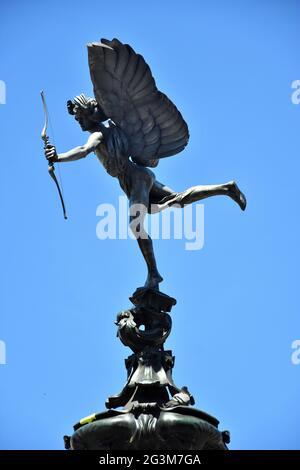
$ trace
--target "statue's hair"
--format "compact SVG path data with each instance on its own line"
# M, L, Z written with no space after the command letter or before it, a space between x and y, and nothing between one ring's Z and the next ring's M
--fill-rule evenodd
M73 100L68 100L67 102L67 106L69 114L74 115L74 109L75 105L76 105L83 109L88 109L93 106L98 108L99 116L99 120L102 122L107 120L107 117L97 102L94 97L89 97L83 94L82 94L75 96Z
M73 100L68 100L67 105L68 110L69 114L74 115L74 106L76 105L84 109L88 109L91 105L92 104L96 105L97 103L95 99L82 94L79 95L75 96Z
M86 95L82 94L75 96L73 102L83 108L88 108L92 103L95 104L97 103L95 99L91 97L87 97Z

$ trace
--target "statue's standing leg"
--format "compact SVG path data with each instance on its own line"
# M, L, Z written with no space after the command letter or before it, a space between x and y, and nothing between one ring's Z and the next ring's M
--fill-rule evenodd
M173 205L177 205L180 207L210 197L220 195L224 195L229 197L235 201L243 211L246 207L246 197L240 190L234 180L227 183L215 185L200 185L191 187L184 191L178 193L173 191L162 184L156 181L153 186L150 195L151 213L159 212Z
M130 190L129 200L130 212L130 227L138 242L139 247L146 262L148 271L147 279L144 287L146 288L159 289L159 283L163 281L163 279L158 270L154 253L152 239L145 230L144 225L144 221L148 211L149 203L149 194L152 186L155 180L154 174L149 170L144 168L139 170L139 174L132 179L132 184Z

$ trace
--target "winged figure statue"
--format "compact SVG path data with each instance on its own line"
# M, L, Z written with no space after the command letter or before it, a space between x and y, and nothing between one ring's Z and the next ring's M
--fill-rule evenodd
M215 185L197 185L180 192L176 192L157 180L151 168L156 167L160 159L176 155L188 145L189 135L188 126L177 108L166 95L158 90L150 69L142 56L138 54L128 45L115 38L111 40L106 39L88 44L88 57L90 73L95 97L87 97L82 93L66 103L68 111L80 125L82 130L91 133L86 143L59 155L51 143L46 144L45 155L49 163L74 161L85 157L91 153L95 154L109 175L118 179L121 187L129 199L130 213L129 223L147 265L148 273L144 288L159 289L159 284L163 279L158 270L151 238L146 232L143 224L146 214L158 212L170 206L180 207L211 196L222 195L228 196L238 204L243 211L246 206L246 199L234 181Z

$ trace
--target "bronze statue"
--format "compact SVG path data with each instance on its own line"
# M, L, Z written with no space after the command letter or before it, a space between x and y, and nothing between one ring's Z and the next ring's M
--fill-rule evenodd
M150 236L144 231L143 220L147 213L155 213L173 205L179 207L211 196L226 195L232 199L245 211L246 199L234 181L222 184L192 187L182 192L176 192L156 180L154 173L149 168L158 166L159 159L178 154L186 147L189 137L188 127L181 114L173 103L157 88L149 67L141 55L137 54L129 45L123 44L117 39L110 40L102 39L101 42L88 44L89 67L94 89L95 98L90 98L82 94L67 102L68 112L75 117L83 131L89 131L90 135L86 143L65 153L57 154L55 147L46 141L45 155L52 169L54 162L66 162L78 160L94 152L108 173L119 180L119 184L129 199L130 207L130 223L148 268L148 276L144 287L159 290L159 284L163 279L158 270ZM109 125L103 125L106 120ZM142 209L136 211L136 206Z

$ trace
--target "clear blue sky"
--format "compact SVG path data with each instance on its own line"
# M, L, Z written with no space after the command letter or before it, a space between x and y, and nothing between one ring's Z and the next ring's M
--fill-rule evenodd
M158 86L176 103L190 126L190 144L181 155L162 161L156 171L158 179L179 190L195 184L210 184L236 179L248 198L248 208L244 214L227 198L212 198L205 203L205 245L201 251L186 251L184 240L156 240L155 246L160 268L165 279L161 289L179 301L173 312L173 332L165 345L176 354L175 383L189 387L196 399L196 406L216 416L221 421L220 428L232 431L232 449L300 449L299 426L300 367L291 363L291 343L300 337L299 304L299 129L300 107L291 102L291 81L299 79L300 6L298 0L199 1L56 1L51 2L3 0L1 4L0 35L0 77L7 85L7 104L0 107L1 181L1 304L0 339L7 344L7 365L0 365L0 449L63 449L62 435L72 433L72 425L85 415L104 409L105 398L120 391L125 381L124 358L131 353L117 340L114 322L117 312L131 305L127 297L145 280L145 267L134 240L99 240L96 236L96 206L103 202L116 204L121 193L118 183L106 174L94 157L60 166L69 220L64 222L55 188L47 173L40 136L44 118L39 92L45 90L58 152L83 143L86 137L65 110L66 100L81 92L92 94L85 44L103 37L117 37L144 55L151 67Z

